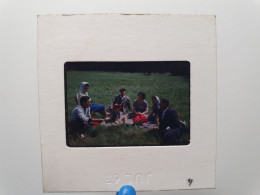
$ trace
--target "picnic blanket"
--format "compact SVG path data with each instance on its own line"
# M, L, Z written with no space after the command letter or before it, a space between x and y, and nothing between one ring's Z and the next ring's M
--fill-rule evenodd
M118 124L117 124L114 122L107 122L103 121L103 122L99 124L102 126L118 126L124 124L128 125L132 125L134 124L132 119L129 119L127 116L127 114L123 114L122 116L121 114L121 117L125 117L125 121L122 121ZM142 128L149 129L154 129L158 128L156 124L151 123L147 122L148 123L144 123L138 127Z

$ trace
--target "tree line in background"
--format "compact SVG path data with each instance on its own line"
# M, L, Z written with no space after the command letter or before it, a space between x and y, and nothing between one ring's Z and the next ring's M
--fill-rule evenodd
M142 62L138 61L139 62L66 62L64 65L65 72L67 70L88 71L95 71L116 72L140 72L148 75L152 73L171 73L171 75L176 76L185 76L189 78L190 76L190 62L186 61L146 61Z

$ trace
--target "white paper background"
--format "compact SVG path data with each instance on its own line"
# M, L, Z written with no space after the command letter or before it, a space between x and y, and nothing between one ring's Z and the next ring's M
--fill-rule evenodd
M93 15L42 15L38 16L38 49L40 125L41 137L44 192L68 191L116 191L123 185L133 185L138 191L151 190L193 189L200 188L215 188L216 136L216 29L214 16L168 15L133 15L111 14L97 14ZM107 61L176 61L189 60L191 68L191 106L190 110L191 136L191 142L189 146L149 147L123 147L83 148L79 149L67 147L65 137L64 69L64 62L69 61ZM191 177L194 181L190 187L187 181ZM110 177L119 179L110 182Z
M260 180L259 134L259 110L260 106L259 77L260 26L259 22L260 12L260 0L209 0L205 1L199 0L167 0L163 1L155 0L142 1L138 0L124 1L119 0L109 1L73 1L68 0L60 1L56 0L36 1L16 1L7 0L1 1L0 12L0 62L1 66L0 77L0 117L1 126L0 151L1 156L0 167L0 194L42 194L40 155L40 141L38 115L37 58L37 21L36 14L88 13L150 13L193 14L217 14L218 68L218 124L217 177L217 190L196 190L186 191L137 193L140 194L180 194L184 195L193 194L260 194L259 184ZM115 194L113 193L83 193L87 194Z

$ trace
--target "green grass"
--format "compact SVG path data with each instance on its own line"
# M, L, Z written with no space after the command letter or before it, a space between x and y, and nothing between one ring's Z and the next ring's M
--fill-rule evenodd
M89 95L92 99L92 103L110 105L116 94L119 94L119 88L127 88L127 94L131 99L132 104L137 97L138 92L143 91L146 95L146 99L149 105L149 111L151 111L152 101L151 96L155 95L161 98L167 98L170 102L170 106L180 113L181 119L182 121L186 121L188 129L190 126L190 88L189 79L179 76L173 76L169 74L164 74L154 73L147 75L140 73L105 72L94 72L72 71L67 71L66 75L67 79L66 85L67 89L67 110L68 116L67 120L69 121L72 111L75 106L74 96L79 90L80 85L82 81L86 81L90 83ZM67 141L68 145L73 146L111 146L154 145L160 145L160 141L156 133L152 131L150 132L135 126L126 126L115 127L97 127L98 132L98 136L94 138L86 137L82 140L68 136ZM186 139L190 139L186 135Z
M97 127L98 131L98 136L94 138L88 137L87 135L84 139L79 139L79 137L68 136L69 142L69 146L74 147L94 146L92 147L101 146L142 146L140 145L149 146L153 146L160 145L160 140L156 130L150 130L148 131L137 126L133 126L123 125L122 126L118 126L112 127L114 126L107 127L101 126Z

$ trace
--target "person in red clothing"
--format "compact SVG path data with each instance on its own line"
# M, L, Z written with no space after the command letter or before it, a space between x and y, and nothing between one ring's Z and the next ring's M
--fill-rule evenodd
M148 103L145 99L145 94L143 92L139 92L138 95L138 99L134 101L133 106L133 112L135 115L133 119L132 119L134 123L140 124L148 122L148 120L146 116L148 113Z

